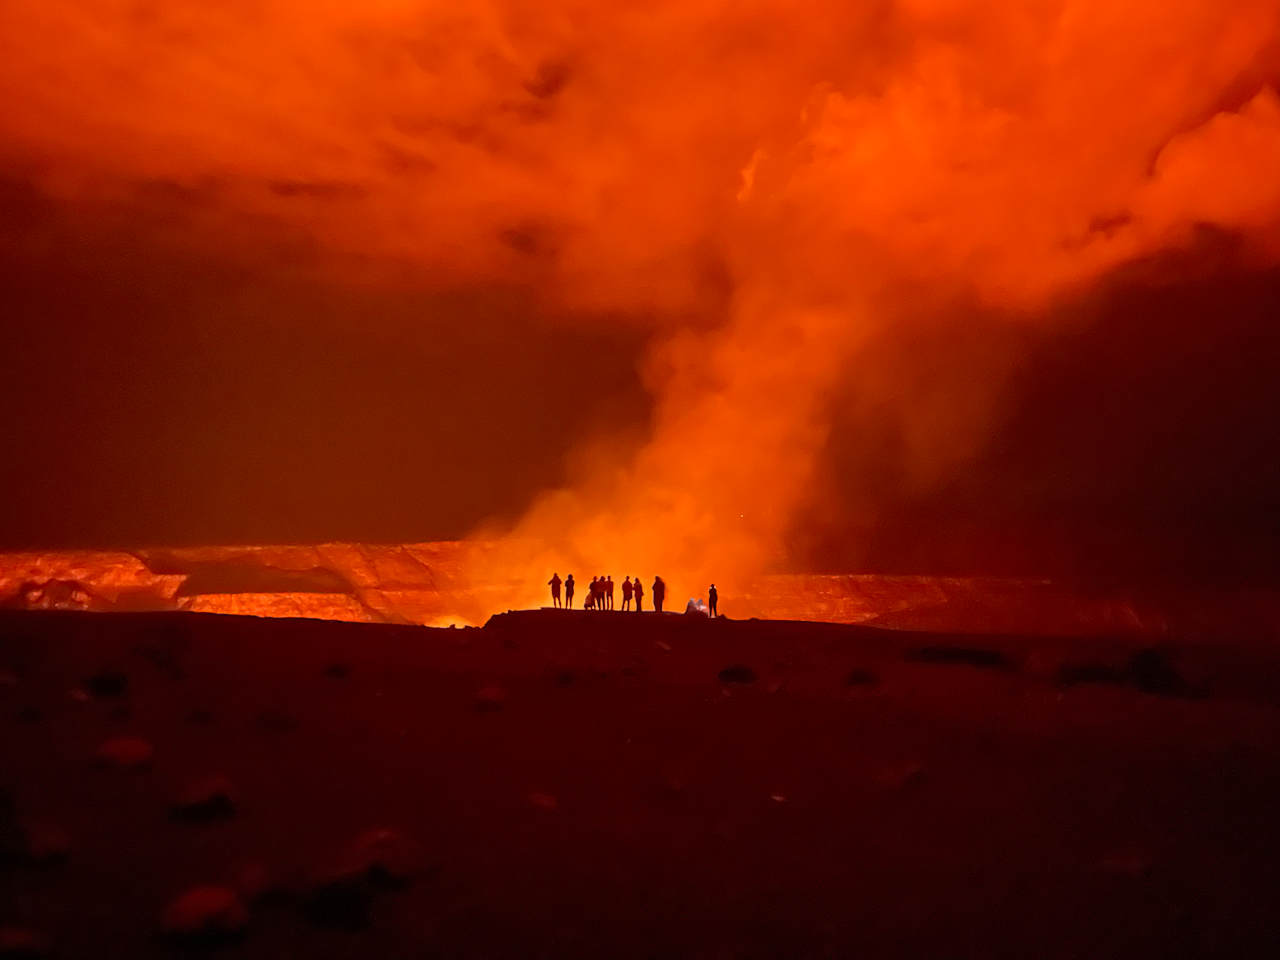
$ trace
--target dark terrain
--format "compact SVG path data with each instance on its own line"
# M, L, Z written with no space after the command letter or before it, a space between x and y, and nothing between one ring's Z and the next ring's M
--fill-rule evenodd
M231 957L866 957L1125 957L1274 956L1280 921L1280 654L1264 644L1177 643L1142 650L1137 640L952 636L824 624L553 612L500 615L482 629L442 629L184 614L7 613L0 614L0 928L0 956L174 956L216 949ZM212 916L181 917L169 904L195 885L215 885Z

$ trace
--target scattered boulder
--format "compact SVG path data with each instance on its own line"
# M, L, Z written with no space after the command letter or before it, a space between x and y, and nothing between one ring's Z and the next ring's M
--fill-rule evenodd
M482 712L490 712L502 709L507 699L507 691L502 687L495 684L489 684L481 687L477 692L475 700L476 709Z
M149 765L154 755L154 747L149 741L139 737L124 736L110 738L100 745L95 756L100 764L122 769L139 769Z
M724 684L751 684L757 681L757 675L753 669L745 665L730 665L720 670L718 674L719 681Z
M301 903L302 914L311 922L318 926L348 930L359 930L368 926L370 909L373 901L373 892L365 874L346 871L338 871L319 876L306 890Z
M1158 648L1146 648L1136 652L1121 666L1097 662L1071 663L1063 665L1058 672L1057 679L1060 686L1067 687L1086 684L1129 686L1149 694L1172 697L1187 697L1202 696L1203 692L1192 687L1174 666L1166 653Z
M52 941L45 935L33 929L5 926L0 928L0 960L36 960L50 956L52 952Z
M171 813L175 819L194 823L228 819L235 815L237 806L235 788L224 775L211 775L192 781L184 788L171 808Z
M548 811L553 811L558 809L558 802L556 796L543 792L531 792L528 798L530 803L537 808Z
M402 832L387 828L373 828L363 832L355 838L347 852L346 864L351 871L363 874L375 885L386 888L400 888L408 885L422 869L422 858L418 846Z
M335 662L327 665L324 669L323 674L330 679L341 680L349 678L351 671L349 666L343 663Z
M249 913L236 890L218 885L200 885L187 890L168 905L163 913L162 928L165 936L194 945L215 945L235 941L243 936L248 925Z
M84 685L86 690L95 697L102 698L114 698L124 696L128 691L129 680L126 674L117 670L105 669L97 672L87 678Z
M846 675L845 684L849 687L863 687L876 686L878 683L878 678L876 674L868 670L861 668L854 668Z
M1129 660L1126 669L1127 674L1135 686L1144 692L1164 696L1188 696L1191 692L1190 686L1173 665L1167 655L1157 648L1148 648L1136 652Z
M211 711L205 708L194 708L187 715L186 720L189 724L196 725L207 725L213 722L213 715Z

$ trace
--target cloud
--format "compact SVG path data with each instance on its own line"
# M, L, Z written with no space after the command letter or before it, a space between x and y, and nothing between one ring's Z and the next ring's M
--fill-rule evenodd
M370 1L151 3L120 0L50 0L0 9L0 89L10 107L0 122L8 163L66 209L147 204L183 210L174 241L218 251L265 236L300 236L328 281L515 288L527 292L531 330L592 322L603 310L652 332L642 369L654 399L653 433L643 444L579 450L568 486L540 497L516 532L581 562L663 564L695 579L711 569L759 569L777 558L797 517L811 508L839 397L874 410L903 433L910 476L934 483L977 454L1003 412L1001 388L1018 358L991 361L982 382L959 383L944 413L900 394L896 371L867 367L867 344L932 323L1053 323L1054 307L1130 262L1191 243L1204 224L1238 235L1260 263L1275 259L1280 206L1276 185L1280 12L1271 0L1110 3L1103 0L1053 0L999 5L951 0L862 3L697 0L654 4ZM871 487L885 465L866 463L846 483Z

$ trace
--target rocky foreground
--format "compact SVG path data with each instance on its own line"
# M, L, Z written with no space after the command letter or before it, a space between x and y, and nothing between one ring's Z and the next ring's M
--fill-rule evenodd
M445 629L185 614L2 613L0 626L0 956L174 956L220 949L226 956L275 957L1266 956L1277 945L1280 845L1280 655L1269 644L1165 638L1158 647L1119 637L1070 638L912 633L841 625L549 611L497 616L482 629Z

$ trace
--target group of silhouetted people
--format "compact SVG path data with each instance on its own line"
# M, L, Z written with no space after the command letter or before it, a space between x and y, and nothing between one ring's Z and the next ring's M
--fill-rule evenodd
M614 610L614 582L611 576L593 576L583 602L583 608L587 610ZM575 578L571 573L562 581L557 572L548 582L554 607L572 608L575 591ZM634 611L642 611L645 592L639 577L627 576L620 585L623 611L631 610L634 599ZM655 576L651 589L653 607L656 612L662 613L666 594L666 584L660 576ZM710 616L717 616L717 589L712 583L708 595L708 609ZM562 587L564 595L563 604L561 599Z

